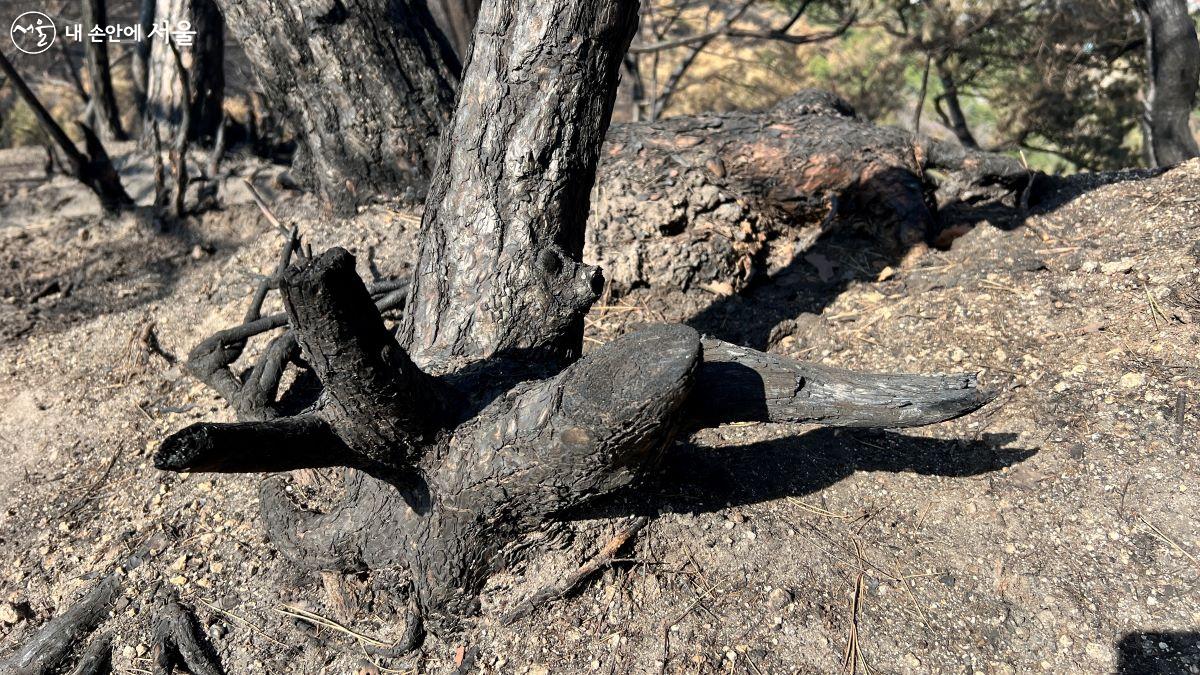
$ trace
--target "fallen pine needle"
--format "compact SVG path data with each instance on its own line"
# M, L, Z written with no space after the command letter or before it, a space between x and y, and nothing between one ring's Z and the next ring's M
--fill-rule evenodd
M271 608L276 612L290 617L302 620L315 625L324 627L350 636L360 641L377 647L388 648L393 645L353 630L334 620L312 612L284 604L283 608Z
M1200 565L1200 560L1183 548L1155 526L1148 521L1143 517L1139 515L1139 519L1148 527L1155 536L1170 546L1175 550L1189 559L1194 563Z

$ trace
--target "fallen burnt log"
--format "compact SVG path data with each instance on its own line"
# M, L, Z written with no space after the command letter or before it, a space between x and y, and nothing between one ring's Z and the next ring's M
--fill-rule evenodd
M684 116L654 122L614 125L609 131L597 174L585 258L603 268L614 293L645 284L686 289L693 285L726 284L737 292L757 273L766 240L785 236L802 251L836 222L867 225L886 247L903 248L928 240L939 232L938 203L1020 193L1035 177L1015 158L965 149L955 143L917 139L902 129L874 124L856 115L851 106L830 92L806 89L765 110Z

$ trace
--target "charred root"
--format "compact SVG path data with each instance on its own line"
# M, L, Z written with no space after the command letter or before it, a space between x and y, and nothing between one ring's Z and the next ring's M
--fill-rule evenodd
M785 422L816 422L832 426L885 428L922 426L956 418L980 408L995 397L994 392L979 388L976 376L972 374L932 376L881 374L863 374L832 367L802 362L705 337L703 364L691 403L694 420L702 426L739 421Z
M0 672L16 675L42 675L53 672L64 663L76 647L90 635L106 618L122 592L120 577L113 575L103 579L75 604L41 628L37 634L6 659L0 662Z
M564 512L630 483L656 465L671 438L682 429L737 421L814 422L838 426L900 427L934 423L969 413L992 399L971 376L866 375L796 361L699 336L691 327L662 324L613 340L548 379L514 384L460 423L439 411L445 401L469 399L473 392L452 390L454 379L437 379L420 372L386 330L348 254L337 249L288 270L281 279L289 315L307 362L325 386L316 406L303 415L231 424L198 424L174 434L160 448L155 463L166 470L277 471L305 467L343 465L367 470L349 472L346 499L327 514L298 509L280 476L266 479L259 493L268 532L282 553L307 569L349 571L400 564L410 568L421 613L436 627L448 627L477 610L477 593L500 564L505 543ZM528 600L515 617L567 592L605 563L603 555L577 576Z
M295 331L287 328L273 338L256 364L238 373L232 367L241 357L250 339L289 326L287 313L262 315L262 307L270 291L279 287L294 255L304 257L298 232L293 228L285 237L278 264L272 275L262 280L251 299L242 324L216 333L200 343L189 353L186 364L191 373L221 395L234 408L240 420L259 421L273 419L284 414L278 400L279 386L287 366L292 363L300 364L301 353ZM375 304L375 310L380 313L403 307L408 283L402 279L376 282L367 286L368 293Z
M203 634L192 613L171 596L158 613L154 635L155 646L153 650L156 672L165 675L171 674L178 665L194 675L226 675L214 651Z
M112 671L113 637L107 632L88 639L106 619L124 590L121 576L114 574L103 579L75 604L49 622L28 641L6 659L0 661L0 671L8 675L49 675L56 672L68 672L72 675L106 675ZM156 673L168 675L179 665L195 675L225 675L220 663L192 614L171 595L154 615L153 638ZM66 671L66 665L81 644L85 645L76 658L74 667Z

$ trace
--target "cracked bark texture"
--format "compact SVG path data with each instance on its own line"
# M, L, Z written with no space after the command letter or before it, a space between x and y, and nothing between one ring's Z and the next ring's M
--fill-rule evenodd
M552 372L579 355L583 316L601 288L599 270L581 264L585 224L600 146L609 124L619 67L637 21L636 1L581 3L558 0L543 3L494 2L482 7L472 52L424 214L418 256L401 336L418 366L434 374L444 374L501 354L515 354Z
M155 0L153 10L153 22L168 22L173 30L185 21L196 32L191 46L182 44L176 39L188 77L188 87L182 87L180 72L164 35L156 35L150 44L148 59L143 131L141 144L152 148L155 123L162 138L177 139L180 126L188 120L188 140L211 146L223 121L225 21L214 0ZM190 101L184 101L185 89L190 96ZM182 108L189 106L187 117Z
M437 155L439 132L452 113L459 68L451 45L434 25L423 2L413 0L217 0L229 26L242 45L270 104L279 111L299 143L294 165L298 176L338 212L351 213L354 207L382 196L415 200L424 197Z

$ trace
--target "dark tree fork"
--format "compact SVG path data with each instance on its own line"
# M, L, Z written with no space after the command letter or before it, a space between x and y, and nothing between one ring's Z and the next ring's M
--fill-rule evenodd
M269 533L281 552L307 568L352 570L404 564L411 570L419 612L443 629L476 611L483 582L513 553L509 544L563 512L634 481L654 465L674 434L704 425L740 420L893 427L929 424L966 414L991 400L971 376L862 375L790 360L706 338L682 325L658 326L623 336L582 357L582 319L601 287L601 271L581 263L589 194L615 94L619 66L637 22L637 0L494 0L482 8L456 111L445 135L425 212L420 247L403 319L395 336L384 324L379 308L396 307L396 288L370 288L356 274L353 256L338 248L291 263L295 240L289 237L276 279L291 328L271 342L260 364L238 377L230 368L251 335L282 326L283 318L258 316L268 283L257 293L245 325L216 335L193 352L189 365L233 404L242 422L193 424L168 438L155 457L158 468L177 471L278 471L321 466L349 466L345 500L325 515L295 509L278 476L265 480L260 494ZM293 415L276 396L280 375L290 361L306 364L323 386L314 402Z

